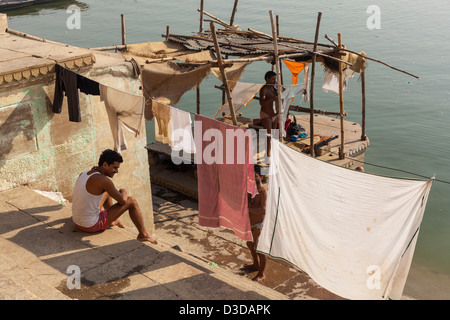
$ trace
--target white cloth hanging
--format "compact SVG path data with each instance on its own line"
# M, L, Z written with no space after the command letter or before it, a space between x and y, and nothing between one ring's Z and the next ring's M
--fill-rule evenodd
M337 93L335 94L339 94L339 74L337 73L332 72L328 70L325 75L324 81L322 87L322 89L326 92L331 91ZM345 91L347 87L348 79L352 78L354 75L354 71L348 68L343 70L343 91Z
M310 157L294 150L272 138L272 150L266 214L257 250L262 253L287 260L307 273L316 283L339 296L349 299L400 299L407 277L432 181L422 181L388 178L355 171L327 163Z
M242 107L247 105L260 90L264 84L257 84L251 83L237 82L233 89L231 93L233 104L235 111ZM230 113L229 105L228 101L218 110L226 113Z
M192 122L191 118L190 113L170 106L171 122L171 147L173 151L179 151L183 150L184 154L185 153L195 154L195 145L192 132Z
M305 103L309 101L309 74L310 64L308 64L304 69L304 79L303 77L304 83L304 90L305 88L304 101Z
M140 132L140 127L141 127L144 114L144 106L145 102L144 97L125 92L100 84L99 83L100 100L104 102L108 116L114 142L114 149L119 152L128 148L123 129L124 128L133 133L137 136Z

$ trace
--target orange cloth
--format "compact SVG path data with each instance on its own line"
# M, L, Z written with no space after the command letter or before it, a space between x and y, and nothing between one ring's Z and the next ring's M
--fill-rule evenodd
M299 62L287 60L282 59L291 72L292 74L292 84L297 84L297 82L298 74L305 68L308 63L307 62L303 63L304 62Z

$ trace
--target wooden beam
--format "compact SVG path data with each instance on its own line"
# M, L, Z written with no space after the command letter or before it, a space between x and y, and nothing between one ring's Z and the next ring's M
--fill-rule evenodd
M343 159L345 158L344 147L345 142L344 135L344 119L343 115L344 111L343 104L343 77L342 64L339 62L338 66L339 70L339 96L340 114L341 112L340 119L341 145L339 149L339 159ZM338 33L338 47L341 48L342 44L341 33Z
M125 45L113 45L115 46L100 47L94 48L90 48L88 49L100 51L115 50L121 50L126 49L127 46Z
M314 95L314 89L315 69L316 61L317 53L316 55L318 39L320 24L320 22L322 14L320 11L318 14L316 27L314 44L313 55L313 59L311 71L310 97L310 107L311 111L310 116L310 154L313 158L315 156L314 151Z
M200 14L200 20L199 33L202 33L203 31L203 17L204 9L203 11L204 7L204 0L201 0L200 5L200 10L199 8Z
M222 79L226 92L228 99L229 106L232 119L234 125L237 125L237 121L232 99L231 92L229 88L227 79L223 64L223 60L221 54L220 47L218 43L215 31L214 23L210 21L210 27L211 33L213 37L214 44L217 57L219 69L221 73Z
M289 108L290 111L300 112L311 113L311 109L309 108L302 107L298 106L290 105ZM315 109L314 108L313 113L317 114L328 115L339 116L342 114L338 112L326 111ZM344 113L343 115L344 117L348 116L348 113Z
M365 73L364 69L361 73L361 79L362 99L362 129L361 140L367 140L365 129L366 121L366 104L365 85Z
M215 20L218 23L226 27L231 27L229 28L233 27L229 24L220 19L205 11L203 11L203 14L208 16ZM200 9L197 10L200 11Z
M125 15L121 14L121 33L122 41L122 45L126 45L126 41L125 28L125 23L124 16Z
M277 111L278 115L279 131L279 139L281 142L283 138L282 131L283 125L281 107L282 109L281 87L281 70L280 61L278 55L277 33L274 19L272 11L269 11L271 22L273 38L274 54L277 78L277 90L278 104Z
M233 26L234 22L235 15L237 10L238 2L238 0L235 0L233 8L232 13L230 20L230 25Z
M196 104L197 102L196 107L196 113L199 114L200 114L200 86L199 83L196 87L196 101L197 99Z

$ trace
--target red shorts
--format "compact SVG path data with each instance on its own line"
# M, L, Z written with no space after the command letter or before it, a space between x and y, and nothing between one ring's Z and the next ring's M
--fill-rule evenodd
M78 229L85 232L91 233L106 230L108 223L108 213L107 209L105 209L100 211L99 218L96 224L88 228L80 226L76 224L75 224Z

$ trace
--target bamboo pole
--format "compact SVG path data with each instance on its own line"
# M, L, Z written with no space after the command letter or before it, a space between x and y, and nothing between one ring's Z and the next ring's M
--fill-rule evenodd
M276 15L276 34L278 38L280 33L279 24L279 15ZM280 82L282 86L284 84L283 77L282 67L280 63L280 74L281 82Z
M281 107L282 107L281 90L281 86L280 61L278 55L277 30L276 32L276 29L274 19L272 11L269 11L271 22L273 37L274 55L275 63L277 78L277 92L278 102L277 111L278 115L279 133L279 139L281 142L283 138L282 131L282 127L283 125Z
M365 140L367 139L365 131L366 113L366 104L365 85L365 72L364 69L361 73L361 79L362 99L362 131L361 140Z
M310 96L310 107L311 111L310 116L310 154L313 158L315 156L314 143L314 87L315 71L316 59L317 55L316 53L317 49L317 45L319 32L321 16L322 16L322 12L318 12L317 22L316 27L314 45L313 54L313 58L311 72Z
M335 47L338 47L338 44L331 38L326 34L325 33L325 38L331 42Z
M199 83L196 87L196 113L199 114L200 114L200 87Z
M384 65L392 69L406 74L416 78L419 79L419 77L413 74L395 67L388 64L384 62L367 56L348 49L341 49L341 51L352 53L367 59ZM311 44L313 43L293 38L285 37L279 37L281 36L277 37L281 40L289 41L307 44ZM248 28L248 30L259 35L266 36L270 37L270 35ZM336 43L330 38L326 36L325 37L326 39L333 43L334 46L336 46ZM328 47L333 47L333 46L324 44L320 44L321 46Z
M238 2L238 0L235 0L232 13L230 20L230 25L233 26L234 22L235 14L237 10Z
M210 21L210 28L211 32L214 42L215 50L216 52L218 65L221 73L222 79L226 92L228 99L229 106L232 118L233 124L237 126L237 122L236 115L234 109L231 93L229 88L227 79L223 64L223 62L221 54L220 47L218 43L215 31L214 23Z
M169 33L170 27L168 24L166 27L166 37L165 35L166 40L168 40L170 32Z
M309 113L311 112L310 108L307 108L298 106L290 105L289 108L289 110L297 112L304 112ZM312 111L316 114L328 115L339 116L342 114L338 112L327 111L315 109ZM348 116L348 113L344 113L343 116Z
M125 15L121 14L121 33L122 41L122 45L126 45L126 41L125 28L125 23L124 16Z
M203 11L204 7L204 0L201 0L200 5L200 10L199 8L200 14L200 20L199 33L202 33L203 31L203 17L204 9Z
M102 47L92 48L89 49L93 50L101 51L114 50L119 50L126 49L126 45L116 45L112 46Z
M70 45L66 44L50 40L34 36L18 31L7 28L5 31L7 33L24 38L36 41L48 43L53 44L60 45L68 47L73 47Z
M211 14L203 10L203 14L208 16L215 20L216 20L216 22L226 27L232 27L231 25L218 18ZM197 10L200 11L200 9Z
M344 149L344 142L345 144L344 135L344 119L343 115L344 111L343 104L343 75L342 66L340 62L338 66L339 70L339 93L340 115L340 125L341 141L341 145L339 149L339 159L343 159L345 158ZM342 42L341 33L338 33L338 47L341 48L342 44Z

